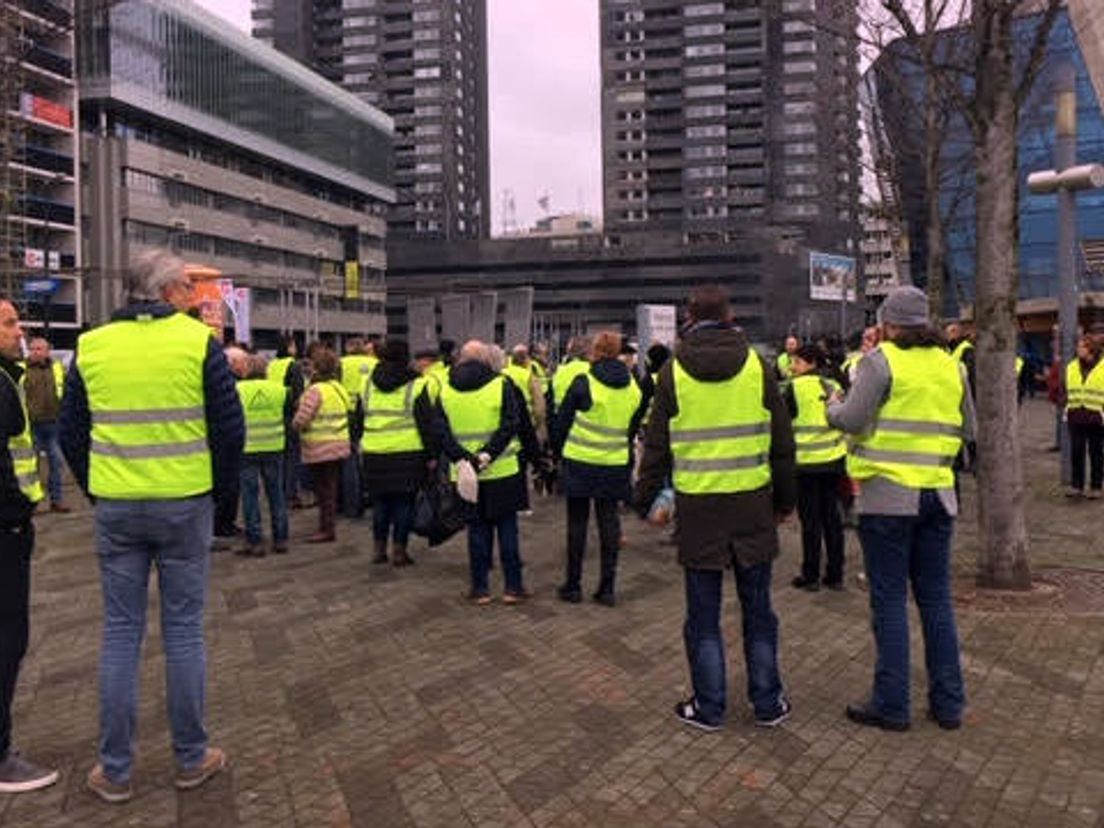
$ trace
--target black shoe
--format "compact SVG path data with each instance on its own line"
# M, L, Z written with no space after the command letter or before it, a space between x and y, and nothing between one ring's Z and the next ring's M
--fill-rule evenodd
M962 721L961 717L957 718L939 718L933 711L929 709L927 716L929 720L936 722L941 729L949 731L957 730L962 727Z
M792 586L799 589L803 589L807 591L814 592L819 591L820 585L818 580L809 580L801 576L797 576L791 582Z
M592 595L592 599L597 603L611 608L616 606L616 598L613 592L597 592Z
M674 710L676 717L685 724L707 732L715 732L721 730L721 723L717 722L711 722L703 718L693 699L680 702L675 705Z
M755 716L755 724L760 727L769 728L773 728L780 725L789 718L792 712L792 706L788 699L783 697L780 701L778 710L774 713L764 716Z
M880 728L889 731L901 732L909 730L911 724L907 721L898 721L886 718L868 703L847 705L846 715L849 720L861 725Z
M842 579L838 581L830 581L826 580L821 583L828 590L839 592L845 591L845 586Z
M581 590L568 587L565 585L557 588L557 592L558 598L562 601L575 604L581 603L582 599L582 595Z

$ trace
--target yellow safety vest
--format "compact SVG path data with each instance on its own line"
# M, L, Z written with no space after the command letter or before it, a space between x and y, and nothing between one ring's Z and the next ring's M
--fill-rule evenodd
M361 442L362 451L367 454L382 454L423 451L424 445L414 417L414 404L429 382L425 377L419 377L389 392L382 391L369 379L365 386L363 397L364 403L364 430Z
M533 398L531 382L533 374L532 370L530 366L521 366L512 362L503 370L503 374L511 380L521 393L525 401L528 410L531 414L533 411Z
M278 357L269 362L266 371L266 375L267 379L282 384L286 384L286 378L289 369L295 358L289 357Z
M680 494L723 494L757 490L771 483L769 456L771 441L771 413L764 405L764 376L760 359L752 351L739 373L726 380L711 382L697 380L686 371L676 356L672 369L678 412L669 422L674 488Z
M777 365L778 371L783 379L789 379L792 375L792 358L788 352L784 352L777 357Z
M8 439L8 449L12 457L14 473L20 490L33 504L43 500L44 494L37 468L37 459L34 447L31 424L26 404L25 393L21 383L15 383L6 371L0 370L1 374L15 387L24 416L24 428L20 434Z
M1097 363L1087 377L1083 377L1078 358L1076 358L1067 365L1066 376L1067 411L1074 408L1082 408L1097 412L1104 413L1104 359Z
M808 374L792 378L791 383L797 408L797 415L793 421L793 427L796 445L796 458L798 466L803 466L828 463L846 456L847 451L843 433L829 426L826 415L825 397L828 392L838 389L836 383L816 375Z
M499 375L481 388L471 391L460 391L447 384L442 388L440 402L455 440L466 450L474 454L487 444L501 423L502 409L503 383L510 381ZM486 469L479 473L479 479L485 481L509 477L520 472L519 457L520 445L516 434L502 453L498 455ZM454 463L450 471L453 481L459 476Z
M567 459L599 466L627 466L629 459L629 429L634 415L640 406L642 394L636 382L632 378L625 388L612 388L599 381L592 373L584 375L590 391L591 407L586 411L575 411L571 428L566 438L563 455Z
M285 422L284 417L287 394L287 387L275 380L263 379L248 379L237 382L237 388L242 404L246 430L244 454L253 454L283 451L286 445Z
M351 404L355 407L356 401L360 396L365 384L378 362L378 357L360 354L349 354L341 357L342 375L342 383L349 394Z
M951 353L952 358L959 363L963 362L968 351L972 350L974 346L970 340L967 339L962 341L955 347Z
M431 402L435 403L439 398L441 390L449 381L449 366L442 361L439 360L432 363L426 370L423 375L428 380L427 385L427 389Z
M350 408L350 396L342 384L335 380L331 380L316 383L311 386L320 393L321 403L316 414L300 437L304 443L316 443L340 441L349 442L349 433L348 416Z
M554 373L552 379L552 389L554 406L558 407L562 404L569 388L576 377L589 372L590 362L581 358L575 358L568 362L561 364Z
M848 474L858 480L883 477L899 485L913 489L948 488L954 485L953 465L961 447L963 422L961 407L965 390L958 361L940 348L928 347L900 348L888 342L879 346L887 361L891 375L890 398L881 406L871 433L853 439L848 456Z
M85 384L92 423L89 477L89 490L93 496L127 500L155 500L178 499L205 494L212 489L212 473L205 412L204 365L212 335L207 325L181 313L164 318L143 317L112 322L79 337L77 365Z

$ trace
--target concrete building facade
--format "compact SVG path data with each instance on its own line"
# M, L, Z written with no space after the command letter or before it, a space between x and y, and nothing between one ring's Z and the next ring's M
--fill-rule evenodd
M253 35L299 61L390 115L395 121L394 181L398 200L389 215L390 232L395 238L470 239L489 237L490 225L486 0L280 0L253 0Z
M219 19L186 0L125 0L82 21L81 113L84 129L86 237L90 319L102 322L121 301L121 276L136 256L151 248L171 248L193 264L215 269L252 292L252 326L257 344L271 348L277 333L286 330L347 335L384 332L386 209L395 197L390 183L391 121L387 116L270 48L230 29Z

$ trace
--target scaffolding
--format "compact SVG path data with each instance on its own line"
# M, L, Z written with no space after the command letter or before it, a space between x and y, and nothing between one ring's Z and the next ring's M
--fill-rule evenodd
M0 292L14 298L27 272L25 257L28 246L28 227L22 211L28 194L27 167L23 164L27 127L20 110L20 97L25 85L22 64L27 42L24 17L15 3L0 1Z

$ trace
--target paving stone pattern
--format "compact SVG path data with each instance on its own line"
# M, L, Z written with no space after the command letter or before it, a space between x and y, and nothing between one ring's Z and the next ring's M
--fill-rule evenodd
M1104 617L1093 611L983 611L966 604L959 617L970 703L965 729L947 734L926 721L922 656L914 618L914 729L905 735L876 732L847 723L842 709L867 691L873 664L866 595L852 580L845 594L795 592L787 584L798 568L796 526L784 527L785 551L774 576L784 676L796 709L791 720L775 732L754 728L743 696L744 678L731 583L726 586L726 631L730 662L730 719L718 735L689 730L671 716L671 706L688 691L681 635L683 608L681 573L662 535L627 517L618 608L555 601L564 540L563 503L539 499L535 516L521 519L527 583L537 595L529 605L476 607L465 604L466 551L462 538L432 552L414 544L417 566L403 570L371 565L369 522L341 522L336 546L295 545L287 557L251 560L215 555L208 613L209 731L231 757L232 769L195 792L176 793L165 717L164 678L155 599L142 664L136 799L123 806L105 806L82 789L84 776L95 758L100 601L89 511L42 517L34 583L33 638L16 705L16 739L28 754L61 767L62 782L43 793L0 798L0 827L17 828L64 826L337 826L443 828L581 826L692 828L711 826L1100 826L1104 819ZM1099 535L1104 505L1063 503L1050 489L1055 457L1041 452L1049 410L1036 402L1027 416L1033 479L1041 502L1032 506L1047 563L1086 566L1104 554ZM963 526L958 565L967 570L973 555L969 527ZM293 539L310 533L314 514L295 514ZM593 537L584 585L593 589L598 571ZM851 537L849 575L857 570L857 545Z

